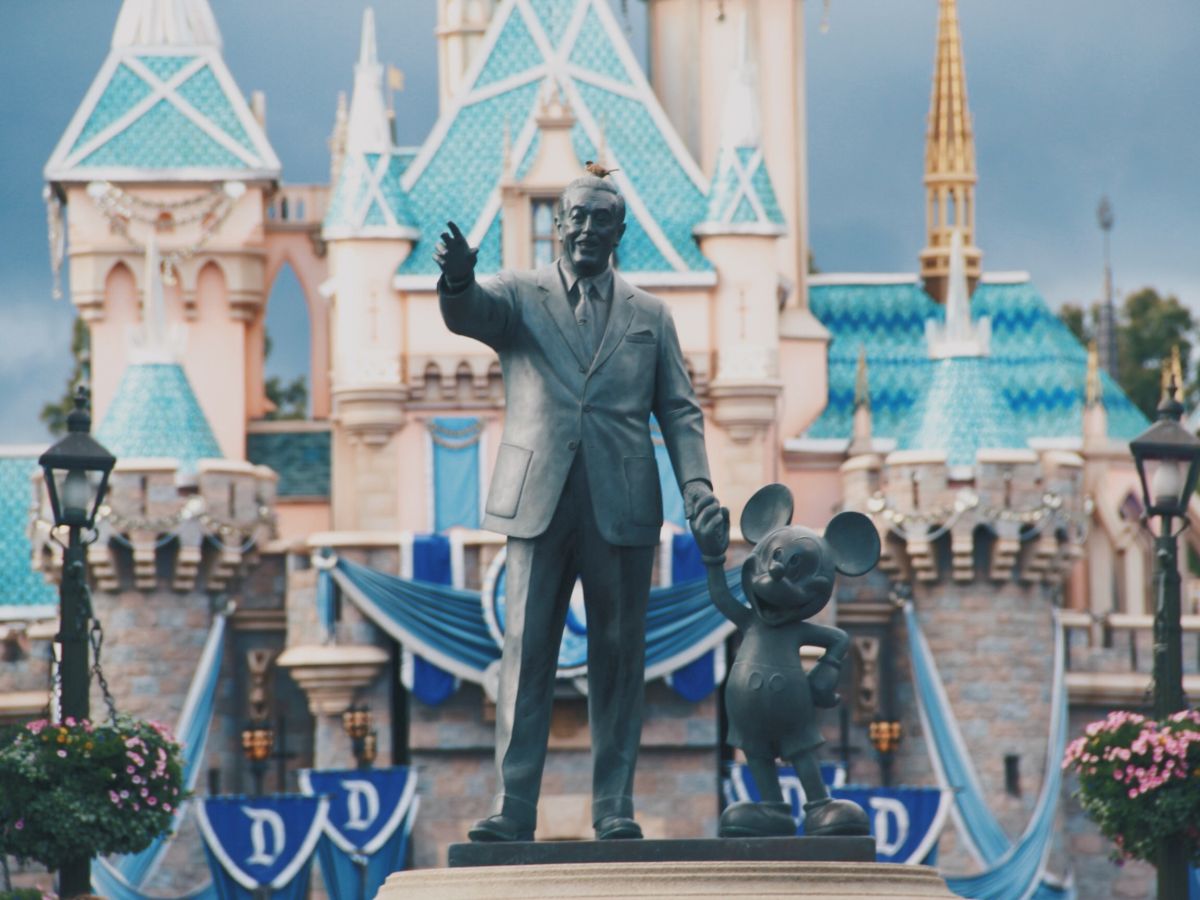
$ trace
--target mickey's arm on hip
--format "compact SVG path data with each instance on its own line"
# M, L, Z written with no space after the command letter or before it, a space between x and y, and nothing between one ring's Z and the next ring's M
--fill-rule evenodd
M690 513L689 520L706 569L710 597L718 610L740 628L745 628L751 615L748 609L738 602L729 590L724 567L725 555L729 542L729 528L730 516L727 508L721 507L707 482L697 480L686 483L684 491L685 507Z
M492 281L490 285L481 285L476 281L474 272L479 249L470 247L464 235L454 222L448 222L447 227L434 251L434 258L443 272L438 284L439 303L444 322L452 332L477 339L496 349L502 344L515 318L514 303L503 278Z
M840 700L836 690L840 675L840 669L850 646L850 637L846 632L837 628L806 622L801 633L802 644L827 647L826 652L808 675L808 679L814 702L818 707L829 708L836 706Z

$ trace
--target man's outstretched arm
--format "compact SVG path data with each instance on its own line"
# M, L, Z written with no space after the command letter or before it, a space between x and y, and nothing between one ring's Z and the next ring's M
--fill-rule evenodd
M477 339L496 349L503 344L515 317L514 303L510 292L504 289L504 281L500 280L491 285L481 285L475 279L474 271L479 248L471 248L455 222L448 222L448 232L442 233L440 242L435 249L433 257L443 271L438 283L439 303L444 322L451 331Z

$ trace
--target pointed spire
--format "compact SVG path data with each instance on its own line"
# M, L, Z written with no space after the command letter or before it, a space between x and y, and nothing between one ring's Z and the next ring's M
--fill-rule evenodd
M221 46L221 35L207 0L124 0L114 28L112 43L113 49L134 46Z
M1178 401L1182 400L1182 389L1184 382L1179 344L1174 344L1169 356L1163 360L1161 371L1161 393L1164 398Z
M776 236L785 233L786 224L779 206L761 148L758 75L753 53L747 12L743 11L739 24L739 54L727 83L717 167L710 186L708 207L705 218L693 231L697 236L740 233Z
M865 345L860 345L856 371L853 424L851 441L847 452L852 456L868 453L872 450L873 434L873 421L870 399L868 365Z
M373 9L367 6L363 14L362 31L359 58L355 68L355 84L351 102L347 130L346 149L349 154L366 153L385 153L392 149L391 131L384 94L383 79L383 69L378 60Z
M339 179L345 159L348 127L348 111L347 94L341 90L338 94L334 127L329 139L330 157L330 184L336 185Z
M974 241L976 168L972 123L967 101L967 92L956 0L939 0L939 17L931 102L928 121L924 180L927 198L927 245L920 253L921 273L927 291L939 301L946 300L949 269L949 245L952 232L962 230L967 277L973 285L981 273L981 253Z
M174 363L178 361L182 334L178 328L170 328L167 323L163 273L161 259L158 251L156 234L151 229L146 242L142 302L142 320L140 326L135 327L133 334L131 362L137 364Z
M1087 356L1087 367L1085 387L1085 406L1089 408L1103 404L1103 388L1100 376L1099 355L1097 341L1093 340L1088 343Z
M988 355L990 346L990 320L984 317L972 322L964 243L961 229L956 228L951 234L949 253L949 270L946 282L946 310L945 323L940 325L933 319L927 320L927 341L931 358L982 356Z

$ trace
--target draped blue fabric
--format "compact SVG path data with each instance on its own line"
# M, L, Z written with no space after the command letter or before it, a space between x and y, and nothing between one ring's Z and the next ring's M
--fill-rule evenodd
M331 578L319 576L316 589L316 606L318 618L327 639L334 634L336 626L335 595L335 585Z
M719 683L724 674L718 668L718 654L724 654L724 646L718 646L672 672L668 677L668 683L681 697L692 702L697 702L709 696ZM698 546L690 531L673 535L671 552L672 568L672 584L684 583L707 577Z
M160 894L149 895L135 887L121 875L120 871L105 859L99 858L92 861L91 872L92 885L96 893L111 900L218 900L217 890L211 880L202 886L185 893L167 898Z
M194 789L202 769L203 759L212 720L216 694L216 687L221 667L228 613L222 609L215 616L175 728L175 734L182 746L184 787L190 792ZM139 889L168 848L170 839L178 828L187 807L186 801L175 809L171 832L158 838L147 848L139 853L123 856L115 863L115 870L126 885L133 889Z
M658 469L663 505L664 520L682 528L687 527L683 498L662 436L660 426L652 415L650 422L651 435Z
M450 542L446 536L439 534L416 535L413 540L413 578L420 581L451 586L452 576ZM433 706L439 705L451 697L458 688L458 680L451 673L437 666L418 654L414 654L412 660L412 676L410 690L423 703Z
M406 648L457 677L480 684L487 666L499 659L500 649L484 618L480 593L386 574L340 558L332 569L320 573L319 578L331 577L366 616ZM710 602L706 580L702 578L670 586L652 589L647 614L646 678L657 678L676 671L722 643L733 627ZM732 594L744 603L738 569L725 573Z
M953 892L980 900L1009 900L1038 896L1042 890L1041 896L1074 896L1073 887L1057 885L1044 879L1044 867L1053 834L1062 777L1060 764L1065 748L1068 728L1063 634L1056 617L1050 732L1045 772L1037 804L1025 831L1016 843L1010 842L988 807L912 603L904 607L916 692L932 762L944 789L952 790L963 836L983 862L986 870L976 875L945 878Z
M309 771L301 774L301 787L305 794L327 794L330 799L330 814L317 850L324 882L332 900L357 900L374 897L390 873L403 868L417 809L415 773L407 766L375 769Z
M433 483L434 531L441 532L456 526L477 530L480 524L480 449L481 421L475 417L437 417L430 424L430 431L433 437Z
M1189 900L1200 900L1200 867L1190 867L1189 892Z
M218 900L254 900L263 889L269 889L272 900L301 900L306 896L312 860L326 823L329 802L326 797L283 795L252 797L226 795L204 798L197 806L197 818Z

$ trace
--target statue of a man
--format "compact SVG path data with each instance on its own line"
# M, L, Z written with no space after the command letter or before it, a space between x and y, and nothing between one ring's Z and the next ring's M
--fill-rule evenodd
M704 444L703 415L690 384L672 317L663 301L633 287L610 267L611 256L625 230L625 201L610 181L588 175L570 183L559 200L556 225L562 251L560 259L533 272L505 272L482 284L474 279L476 253L453 222L434 253L443 273L438 286L442 316L451 331L476 338L498 351L508 402L504 429L486 505L483 527L507 535L506 624L496 716L496 762L499 786L492 813L470 829L472 841L532 840L548 737L559 645L574 583L581 578L588 625L588 699L594 763L592 816L597 839L642 837L633 815L632 788L642 723L646 613L654 555L663 518L661 490L648 419L656 416L691 518L718 501L713 495Z

